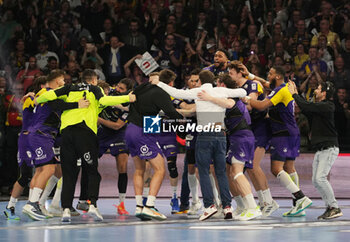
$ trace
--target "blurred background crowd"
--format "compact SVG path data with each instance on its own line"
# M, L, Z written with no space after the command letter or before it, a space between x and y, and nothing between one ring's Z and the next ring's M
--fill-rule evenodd
M214 55L217 49L226 49L229 60L241 60L253 74L265 77L270 67L277 65L284 66L286 73L286 80L291 79L297 84L300 92L309 101L313 101L313 93L320 82L329 81L333 82L337 90L334 99L336 107L335 117L339 138L341 152L350 151L350 114L349 103L350 79L350 0L323 1L319 0L182 0L69 0L0 0L0 173L0 186L3 192L17 179L17 139L21 126L21 96L30 90L34 79L57 68L65 69L65 83L73 83L77 81L81 72L86 68L95 69L100 79L114 85L124 77L131 78L136 86L148 80L134 61L147 51L154 57L161 69L168 68L177 73L176 87L180 88L184 87L193 69L206 67L212 64ZM302 151L309 151L309 125L306 117L296 108L296 117L302 136Z

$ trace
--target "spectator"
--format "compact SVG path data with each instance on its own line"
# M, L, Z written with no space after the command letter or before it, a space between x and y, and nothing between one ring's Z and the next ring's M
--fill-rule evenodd
M37 61L37 66L42 70L47 66L48 62L48 58L52 56L55 57L58 62L59 62L59 59L56 53L49 51L48 50L48 44L46 40L42 39L39 41L38 47L39 53L35 55L35 57Z
M340 44L340 40L338 34L331 31L330 30L330 24L329 20L325 19L322 19L320 22L320 33L319 31L318 35L324 34L327 38L327 45L332 46L334 46L335 43L339 48ZM311 46L315 46L318 45L318 37L316 36L314 36L311 41Z
M48 62L46 66L43 71L44 74L47 75L52 71L56 69L58 69L58 60L54 57L52 56L48 58Z
M326 63L318 58L318 48L314 46L311 46L309 50L309 60L304 62L301 67L300 69L299 76L303 79L305 79L313 70L318 71L319 71L322 78L324 80L326 79L327 73L328 68Z
M129 28L130 31L127 33L123 39L124 43L130 46L131 46L135 47L137 52L142 53L144 53L146 50L148 45L147 44L147 40L145 36L139 30L139 23L138 19L135 18L130 21Z
M123 66L128 58L128 54L125 52L127 51L124 43L119 41L119 38L116 36L112 36L110 39L110 45L106 45L101 51L101 56L103 60L105 60L102 67L103 73L104 73L106 77L106 81L111 85L112 85L119 82L123 77L124 79L124 71Z
M334 70L330 75L330 80L333 82L336 89L340 88L344 88L348 90L350 90L350 69L346 69L344 59L340 56L339 56L335 59L334 66Z
M138 54L129 60L124 66L125 76L135 82L134 85L135 87L140 85L148 81L148 78L146 78L140 68L133 62L137 59L143 58L142 57L142 55Z
M344 88L338 88L337 91L335 101L334 100L335 106L335 125L337 130L340 147L341 152L342 151L349 151L350 149L350 134L349 130L350 122L350 115L349 102L347 92L348 91Z
M27 62L25 68L18 73L16 78L16 82L21 83L23 84L23 88L25 92L29 86L31 86L35 78L39 75L41 75L41 72L37 65L36 57L32 56L29 58L29 62Z
M318 87L319 83L320 83L323 81L318 71L312 71L307 78L300 86L300 91L301 95L305 98L306 101L314 101L314 92Z
M303 44L302 43L298 43L296 47L296 55L294 56L295 72L297 73L300 69L303 63L307 61L309 59L309 55L305 53L304 48L305 48Z

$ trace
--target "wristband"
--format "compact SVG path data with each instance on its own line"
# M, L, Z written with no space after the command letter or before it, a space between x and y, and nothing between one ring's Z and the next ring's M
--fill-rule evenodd
M250 73L249 72L248 79L250 80L254 80L255 76L254 74Z

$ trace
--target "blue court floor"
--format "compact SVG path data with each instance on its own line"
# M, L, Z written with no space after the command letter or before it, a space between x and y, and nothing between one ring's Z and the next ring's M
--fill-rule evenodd
M17 206L17 212L21 217L21 221L8 221L2 213L0 223L0 241L28 241L32 242L45 241L90 241L94 242L121 241L140 241L144 242L173 241L206 241L213 242L234 241L247 242L252 241L256 242L275 241L291 242L306 241L324 241L328 242L339 241L350 241L350 200L340 200L339 203L343 212L344 216L331 221L317 221L316 217L324 212L324 203L320 200L314 200L313 206L306 210L306 216L299 218L283 218L282 213L288 210L291 204L291 200L277 200L281 208L270 217L244 222L214 218L200 223L196 217L189 218L185 215L170 215L170 199L158 199L155 206L169 218L164 222L152 221L142 222L132 215L128 216L117 216L114 206L118 199L100 199L97 204L104 217L104 222L95 223L87 214L72 218L72 223L67 225L61 223L59 218L55 218L44 221L33 221L20 213L25 201L20 201ZM126 207L130 214L134 214L135 203L134 199L127 199ZM0 202L1 210L5 208L8 202Z

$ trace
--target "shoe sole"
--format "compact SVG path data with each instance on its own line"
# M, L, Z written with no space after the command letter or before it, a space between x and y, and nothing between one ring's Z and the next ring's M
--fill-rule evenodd
M164 218L157 216L152 216L147 214L143 214L142 213L143 217L151 219L154 219L159 221L163 221L167 219L168 218Z
M102 219L96 215L91 213L89 213L87 214L95 220L93 221L103 221L103 217Z
M186 211L180 211L174 214L188 214L188 210L184 210Z
M42 218L44 217L37 217L30 212L29 212L25 210L21 212L27 215L27 216L36 221L42 221L46 219L46 217Z
M326 218L321 218L317 220L328 220L336 218L343 216L343 213L338 213L340 214L336 214L330 217Z
M227 213L226 215L225 213L224 219L232 219L233 218L232 213Z
M138 218L142 220L140 221L149 221L153 219L146 217L144 217L144 215L140 213L141 214L134 215Z
M199 218L199 221L203 221L208 219L217 213L219 211L216 211L207 217L203 218L204 219Z
M291 213L291 215L296 215L300 213L312 205L313 204L311 201L311 203L307 205L307 206L295 213Z
M252 220L257 218L262 217L262 215L258 215L256 216L250 217L246 219L242 219L241 217L237 219L240 221L247 221Z
M62 218L61 222L64 223L71 223L71 218Z

